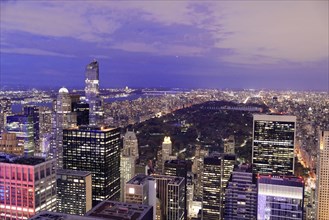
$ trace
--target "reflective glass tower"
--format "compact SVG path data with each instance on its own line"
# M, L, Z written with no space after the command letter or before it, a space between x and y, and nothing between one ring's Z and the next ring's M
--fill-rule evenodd
M252 156L253 172L261 174L290 175L294 174L294 152L296 129L296 116L280 115L254 115L253 120L253 137Z
M86 66L85 79L85 91L86 101L89 105L89 124L92 125L102 125L103 123L103 113L101 100L99 96L99 65L97 61L93 60L91 63Z

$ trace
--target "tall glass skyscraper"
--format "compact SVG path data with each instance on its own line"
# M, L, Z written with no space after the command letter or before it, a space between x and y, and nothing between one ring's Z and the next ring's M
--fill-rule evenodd
M63 165L64 169L78 170L83 171L88 171L92 173L92 190L93 206L104 200L114 200L118 201L120 197L120 151L119 147L120 141L120 130L115 128L88 126L81 126L79 127L75 127L63 130Z
M253 172L261 174L289 175L293 175L294 171L294 153L296 129L296 116L280 115L254 115L253 120L253 137L252 156Z
M96 125L102 125L103 123L103 113L102 104L101 100L99 96L99 65L97 61L93 60L91 63L86 66L85 79L85 89L86 101L89 105L89 124L93 126Z

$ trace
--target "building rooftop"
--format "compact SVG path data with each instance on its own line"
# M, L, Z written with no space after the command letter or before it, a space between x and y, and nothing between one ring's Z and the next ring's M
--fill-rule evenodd
M34 166L45 162L46 160L45 158L39 157L24 157L26 156L20 157L13 157L9 156L3 157L5 156L0 156L0 162L7 163L15 164L30 165Z
M153 179L153 178L144 174L137 174L137 175L128 181L127 184L140 185L144 184L147 180L152 179Z
M184 180L186 178L182 177L174 177L174 178L170 180L168 184L180 185Z
M144 205L140 204L126 203L105 200L96 206L85 215L86 216L91 217L95 217L95 219L99 218L113 220L138 220L143 219L144 216L153 209L152 206Z
M291 186L302 187L304 186L304 181L302 177L288 176L281 176L263 175L259 175L257 176L258 180L258 183L266 184L279 185Z
M52 212L46 211L41 211L41 212L37 214L30 218L28 219L31 220L97 220L100 218L89 217L76 215L72 215L61 213Z
M68 175L77 176L84 177L92 174L90 173L92 172L85 171L75 170L63 169L59 169L58 171L57 169L57 174L62 175Z
M109 131L114 130L117 128L112 128L105 126L96 126L84 125L80 125L82 126L77 126L64 129L67 130L71 130L88 131Z

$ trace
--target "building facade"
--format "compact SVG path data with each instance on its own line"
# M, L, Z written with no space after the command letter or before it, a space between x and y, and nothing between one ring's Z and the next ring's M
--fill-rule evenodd
M17 138L20 140L24 147L24 154L26 155L33 156L35 151L34 136L34 129L33 120L31 116L20 114L15 115L7 116L6 132L11 133L15 133Z
M223 154L214 152L209 156L204 158L204 167L202 175L203 194L202 205L202 219L209 220L216 219L222 219L225 199L225 188L233 170L236 159L235 155Z
M17 138L15 133L2 133L0 141L0 152L2 152L6 154L11 154L21 156L24 154L24 146L21 142L20 144L19 141Z
M258 178L258 197L257 201L258 205L257 212L257 219L262 219L266 220L275 219L303 220L303 212L304 190L304 183L302 179L294 177L282 176L264 176L260 175Z
M253 115L253 135L252 156L253 172L261 174L286 175L293 175L294 171L295 153L294 155L296 130L296 116L280 115Z
M124 136L123 139L123 148L121 152L120 158L120 162L121 188L121 201L124 201L125 189L125 183L131 179L135 176L135 167L137 160L139 156L138 149L138 141L135 132L131 131L127 131Z
M91 173L86 171L72 170L67 170L61 169L57 171L57 212L69 214L82 215L89 211L92 207L92 180Z
M120 143L120 130L113 128L89 126L82 126L63 130L63 153L64 169L78 170L83 171L88 171L92 173L92 188L93 206L104 200L114 200L118 201L120 198L120 151L119 147Z
M317 176L316 197L316 215L318 220L324 220L328 218L329 208L329 131L323 131L320 133L319 142L319 148L317 162Z
M27 219L30 217L43 210L56 211L56 184L55 161L54 159L50 160L46 160L42 158L34 157L20 157L14 158L6 157L0 159L0 192L2 192L0 196L0 219L13 220Z

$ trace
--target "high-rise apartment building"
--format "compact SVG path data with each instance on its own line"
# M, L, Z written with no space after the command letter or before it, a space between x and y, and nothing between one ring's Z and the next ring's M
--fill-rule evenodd
M295 157L294 153L296 129L296 116L280 115L259 115L255 114L253 118L253 135L252 156L253 172L261 174L288 175L293 175L294 171L294 165Z
M83 171L88 171L92 173L92 188L93 206L104 200L119 200L120 196L120 151L119 147L120 143L120 130L113 128L89 126L82 126L64 129L63 134L63 161L64 169L78 170Z
M6 132L11 133L15 133L17 138L22 141L24 148L24 152L26 155L33 156L35 151L34 138L34 129L33 120L31 116L17 114L19 115L15 115L7 116Z
M125 184L125 202L130 203L145 204L150 206L153 207L153 218L151 219L155 220L156 218L156 183L155 179L150 176L148 176L144 174L138 174L130 180Z
M123 147L120 158L120 162L121 188L121 201L124 201L125 190L125 183L135 176L135 168L136 160L137 160L139 156L138 151L138 141L135 132L131 131L127 131L124 136L123 141Z
M55 163L55 159L50 160L46 160L42 158L34 157L20 157L12 158L8 157L0 157L0 219L13 220L27 219L30 217L43 210L54 211L56 210L56 182Z
M320 131L319 144L318 154L317 161L317 175L316 196L316 216L318 220L323 220L328 219L329 215L329 131L322 131L321 133Z
M225 192L225 188L233 170L236 158L235 155L226 154L222 154L214 152L209 156L204 158L204 169L202 175L203 194L202 205L203 214L202 212L202 218L206 220L218 219L222 219L223 213Z
M245 220L257 220L257 183L252 172L251 168L245 165L243 165L238 168L234 170L229 181L225 191L225 197L224 220L234 220L238 219Z
M91 173L86 171L59 169L61 170L57 170L57 211L61 213L83 215L87 212L92 208L92 180Z
M95 126L95 125L99 125L99 126L103 124L103 114L102 103L99 94L99 63L95 60L86 66L85 79L85 91L86 101L89 105L89 124Z
M0 152L2 152L6 154L11 154L21 156L24 154L24 145L19 143L19 141L17 138L15 133L2 133L0 141Z
M258 179L258 198L257 219L280 219L303 220L303 212L304 190L304 183L302 179L294 177L282 176L263 176L261 175L257 177Z

